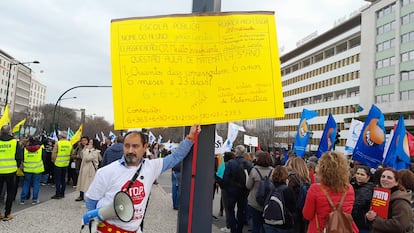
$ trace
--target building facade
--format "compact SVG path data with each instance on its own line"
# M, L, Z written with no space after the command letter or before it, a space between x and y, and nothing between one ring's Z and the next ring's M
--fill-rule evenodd
M34 126L38 126L44 117L41 112L41 107L45 104L46 92L46 86L38 81L35 77L32 77L30 85L29 109L30 120L29 124Z
M369 7L362 11L361 36L361 87L364 91L360 95L360 104L367 107L374 104L381 109L385 117L385 124L388 131L398 119L400 114L404 115L407 130L414 132L414 0L383 0L379 1L374 1ZM366 108L362 113L363 116L368 114L369 108Z
M27 62L20 62L7 53L0 49L0 106L3 112L6 102L6 98L9 105L9 111L12 124L14 124L25 118L26 118L26 127L30 127L35 128L43 117L39 108L45 104L46 86L35 79L31 68L27 64ZM37 62L28 62L31 63L39 63Z
M280 57L281 63L282 82L284 101L285 117L275 119L275 129L274 134L276 147L290 148L294 141L298 125L303 108L317 111L319 115L308 122L312 133L312 137L309 142L308 150L313 151L317 150L329 113L333 114L339 128L341 137L337 149L341 151L344 147L347 131L345 127L345 119L359 116L353 106L359 104L360 84L361 20L362 15L358 14L334 28Z

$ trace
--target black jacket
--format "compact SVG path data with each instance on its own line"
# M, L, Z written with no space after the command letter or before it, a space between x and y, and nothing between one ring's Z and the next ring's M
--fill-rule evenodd
M370 182L363 184L359 185L356 181L352 183L352 184L355 194L355 200L352 211L352 216L354 221L360 230L361 229L369 230L369 223L365 216L365 214L369 211L371 204L372 197L374 184Z
M242 167L248 171L249 174L253 166L251 162L247 160L245 160L242 156L238 156L233 159L229 160L226 165L223 177L223 188L229 195L236 196L244 195L247 196L249 191L246 187L245 184L246 181L240 181L240 171L241 167ZM244 182L244 185L241 184Z

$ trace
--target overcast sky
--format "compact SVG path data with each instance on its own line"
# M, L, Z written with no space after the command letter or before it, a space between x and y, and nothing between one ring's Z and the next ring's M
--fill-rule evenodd
M12 1L0 1L0 49L22 62L37 60L41 63L30 65L37 79L47 86L46 103L55 103L60 95L70 87L81 85L111 85L111 75L109 41L111 19L131 17L161 15L179 13L191 13L192 7L192 0L73 0L69 1L57 0L14 0ZM277 32L279 47L284 47L284 53L296 48L296 42L317 30L320 34L332 28L336 20L347 17L368 3L361 0L349 0L343 1L323 0L221 0L221 11L251 11L262 10L275 12ZM111 88L80 88L69 92L64 97L78 97L74 99L62 100L61 105L65 107L85 108L88 115L104 116L109 122L113 124L113 106Z

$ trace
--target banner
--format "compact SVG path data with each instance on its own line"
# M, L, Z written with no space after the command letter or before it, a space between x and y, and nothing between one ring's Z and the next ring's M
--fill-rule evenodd
M23 127L24 123L25 125L26 119L25 117L24 119L17 123L12 129L12 133L16 135L20 135L20 129L22 125Z
M353 153L353 159L371 167L372 168L377 168L378 165L382 163L385 143L385 137L384 116L381 110L374 105L372 105L361 132Z
M67 133L68 131L67 136L67 140L69 140L73 137L74 133L68 126L68 130Z
M203 125L250 119L284 117L284 109L281 77L274 12L236 12L172 15L112 20L110 41L115 130L142 127L189 126L196 122ZM146 101L135 101L142 98ZM261 109L253 112L252 109Z
M364 123L361 121L354 119L352 119L350 127L348 131L347 139L345 147L345 155L352 155L357 142L361 133Z
M327 151L331 151L334 145L336 137L337 131L337 125L331 113L330 112L328 118L319 145L318 150L316 154L316 157L320 158L323 153Z
M229 139L232 144L236 139L238 134L238 132L240 127L237 125L233 123L229 123L228 126L228 130L227 139Z
M414 136L410 133L407 130L408 145L409 145L410 157L414 156Z
M218 135L217 130L215 132L215 155L224 153L223 143L223 139L222 137Z
M97 133L95 135L95 139L100 142L101 142L101 141Z
M293 147L293 151L295 152L297 156L302 157L305 155L306 145L307 147L309 137L310 135L309 125L307 121L319 115L318 114L317 112L313 110L308 110L304 108L302 112L301 118L299 122L295 139Z
M216 155L217 163L217 167L216 176L222 179L224 174L225 166L224 157L224 153L220 153Z
M404 119L403 115L400 115L396 129L392 138L385 158L384 163L387 167L391 167L397 170L406 169L410 169L410 161L408 141Z
M80 140L80 139L82 135L83 127L81 123L78 129L75 133L70 140L70 143L73 145Z
M4 126L5 125L6 125L10 124L11 120L10 122L9 107L9 105L7 104L4 109L4 111L2 117L0 119L0 128Z
M154 134L150 131L149 130L149 134L148 137L150 145L152 145L156 140L156 138Z

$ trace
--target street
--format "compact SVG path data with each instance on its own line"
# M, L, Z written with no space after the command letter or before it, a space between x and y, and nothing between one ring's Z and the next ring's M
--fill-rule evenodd
M33 206L32 204L31 195L29 200L25 200L25 204L23 205L20 204L20 198L22 187L23 182L21 179L20 183L17 193L15 201L13 202L12 209L12 214L19 211ZM40 202L41 203L42 203L51 199L51 198L55 193L55 189L54 185L50 184L44 186L40 186L40 189L38 198ZM72 185L68 185L67 184L65 193L67 194L76 191L76 190ZM4 198L0 203L0 213L4 214L5 201L6 197L4 197Z
M219 216L220 202L221 193L220 192L216 192L214 197L213 204L212 223L220 229L224 227L225 227L225 216ZM160 184L163 189L163 190L169 194L171 194L172 190L171 183L171 170L168 170L161 175L158 180L159 186ZM243 232L245 233L249 232L250 226L246 226L243 228ZM172 208L172 201L171 199L171 204L170 208Z

